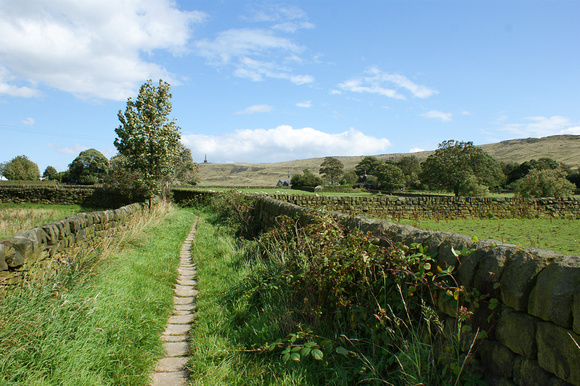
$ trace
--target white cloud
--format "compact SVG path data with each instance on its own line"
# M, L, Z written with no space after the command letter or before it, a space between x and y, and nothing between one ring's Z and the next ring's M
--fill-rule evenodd
M235 114L250 114L259 113L270 112L273 110L273 106L267 105L252 105L254 106L250 106L245 109L241 111L236 112Z
M409 150L409 153L413 153L422 152L426 150L422 148L421 148L413 148Z
M334 89L330 91L330 94L333 95L340 95L343 93L339 90Z
M28 126L30 126L34 125L35 121L34 119L29 117L30 118L26 118L22 120L22 123Z
M580 131L577 123L573 123L569 118L561 116L553 116L549 117L537 116L535 117L527 117L523 119L527 122L521 123L515 123L505 124L499 128L500 130L510 132L519 136L526 136L541 137L553 135L568 134L576 134Z
M310 100L306 101L297 103L296 104L297 107L308 108L309 108L313 105L312 104Z
M327 133L310 128L295 129L285 124L272 129L238 130L229 134L218 136L191 134L182 135L182 142L192 150L192 155L200 157L205 154L214 162L250 162L254 163L269 162L278 162L295 159L301 159L331 155L336 156L350 156L364 154L377 154L385 151L391 144L388 139L368 136L357 130L353 129L340 133L333 134Z
M421 115L429 119L438 119L444 122L447 122L452 120L452 113L447 113L437 110L432 110L428 112Z
M86 98L122 100L133 94L143 80L162 78L171 82L172 76L160 65L142 58L143 52L153 58L155 50L165 50L177 55L184 52L191 35L191 25L204 21L205 13L194 11L189 12L178 10L172 0L146 0L124 1L109 0L57 1L28 0L10 1L2 0L0 16L0 61L4 67L0 69L0 94L27 97L35 97L41 94L38 88L41 84Z
M374 93L396 99L406 99L405 95L398 90L402 89L419 98L427 98L439 92L425 86L416 84L401 74L393 73L388 73L380 71L377 67L371 67L365 71L366 76L351 79L339 84L338 87L343 90L361 93Z
M213 40L209 39L198 40L195 44L196 53L205 58L210 65L231 68L234 75L254 81L262 81L266 78L281 79L288 80L297 85L312 83L314 79L311 75L297 74L292 66L305 62L299 55L304 52L305 48L289 38L281 35L285 33L291 33L304 28L313 28L312 24L306 21L306 15L301 9L292 6L286 7L267 5L245 19L252 22L259 22L276 23L265 28L238 28L221 31Z
M60 154L77 156L83 151L89 149L89 148L83 145L77 144L76 144L72 146L62 146L51 143L46 143L46 146L54 150Z

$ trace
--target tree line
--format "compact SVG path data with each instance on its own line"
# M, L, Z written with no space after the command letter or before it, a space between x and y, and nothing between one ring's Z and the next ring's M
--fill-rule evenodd
M96 149L84 150L75 158L66 171L59 172L52 166L48 166L42 175L42 179L77 184L104 184L110 189L124 195L133 200L147 199L162 193L169 184L182 184L193 185L198 182L198 165L193 162L191 151L180 142L180 129L174 120L169 120L172 106L171 102L170 85L160 80L157 87L150 80L141 86L137 99L128 98L125 111L119 111L118 116L121 125L115 130L117 137L114 142L118 154L109 159ZM41 178L38 166L24 155L20 155L5 163L0 163L0 175L9 180L37 181Z
M292 176L291 183L296 188L328 184L332 185L359 186L389 192L404 189L408 190L443 191L452 193L456 196L483 196L492 191L507 189L515 192L518 197L548 197L569 196L573 194L575 189L580 188L580 169L574 170L569 166L549 158L534 159L521 163L500 163L484 151L469 142L447 140L438 145L438 149L421 163L414 155L404 156L397 160L380 161L377 157L365 156L352 171L345 171L341 161L333 157L326 157L319 168L320 177L305 169L303 173Z

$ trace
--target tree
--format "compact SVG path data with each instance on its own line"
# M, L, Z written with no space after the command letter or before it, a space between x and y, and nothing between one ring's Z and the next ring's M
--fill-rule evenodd
M343 176L341 182L342 185L353 185L357 183L358 177L354 171L347 171Z
M9 180L15 180L36 181L40 179L40 171L38 165L30 160L25 155L21 155L15 157L10 161L4 164L1 169L1 172L4 177Z
M178 150L179 156L175 168L175 173L172 179L171 183L177 184L194 185L199 182L198 172L199 174L199 168L198 164L194 162L192 157L191 150L183 145L184 144L179 143Z
M516 183L516 194L521 197L555 197L570 196L573 194L575 186L565 178L565 172L560 169L533 169L523 178Z
M118 136L114 143L119 153L126 158L126 166L130 171L137 172L147 190L146 195L149 199L162 192L163 184L168 176L174 175L175 166L179 155L180 128L176 125L175 120L169 121L169 115L172 109L170 89L170 85L161 80L156 88L150 80L141 86L137 100L128 99L125 113L119 110L118 117L121 124L115 131Z
M58 173L56 169L52 166L47 166L42 176L43 179L51 181L52 180L56 180L58 177Z
M344 174L344 166L342 162L336 158L332 157L325 157L324 161L323 161L319 170L319 174L320 174L328 181L332 184L338 184L342 175Z
M105 184L107 189L125 198L129 202L143 201L147 198L148 190L140 176L140 172L130 170L127 165L127 158L121 155L112 156L110 163L109 173L105 179Z
M374 175L377 169L383 163L375 157L369 156L365 156L355 167L355 173L359 176L359 180L363 180L366 176L370 175Z
M95 149L89 149L81 152L73 161L69 166L69 178L73 181L80 184L94 184L103 182L109 171L109 161L102 153Z
M414 155L404 156L395 163L401 170L405 178L405 185L408 187L419 187L420 183L420 179L419 176L421 172L421 166L419 161Z
M377 179L377 184L379 189L389 192L399 189L405 186L405 179L403 173L400 168L396 165L391 163L386 163L379 166L375 172L375 175Z
M291 184L293 188L311 187L315 187L322 184L323 182L321 178L315 175L307 169L304 169L302 175L300 174L293 175L291 179Z
M473 186L473 182L488 187L495 187L500 186L505 179L503 172L500 165L497 161L482 150L474 146L472 142L461 142L453 140L449 140L441 143L436 151L431 155L421 164L422 170L420 177L422 182L427 184L432 188L438 188L453 192L457 197L461 194L465 194L470 191L474 191ZM471 175L477 179L470 181L471 189L461 189L462 185L465 186L466 181Z

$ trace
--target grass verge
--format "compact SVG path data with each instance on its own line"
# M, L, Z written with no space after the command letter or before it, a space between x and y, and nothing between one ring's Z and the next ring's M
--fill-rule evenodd
M173 286L176 276L180 248L194 220L191 211L165 208L150 219L139 219L139 223L125 235L116 235L117 242L109 242L106 249L97 254L82 253L70 256L53 266L54 270L40 282L35 282L6 294L0 305L0 384L60 384L64 385L145 384L156 360L163 354L162 343L159 338L173 306Z

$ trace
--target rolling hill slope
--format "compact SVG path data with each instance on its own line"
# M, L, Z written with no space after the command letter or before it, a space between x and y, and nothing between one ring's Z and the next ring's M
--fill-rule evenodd
M200 185L225 186L275 186L278 180L285 179L294 174L301 173L306 167L316 175L324 158L313 158L276 163L230 163L224 164L214 163L200 164ZM544 157L548 157L576 168L580 163L580 135L559 135L540 138L531 138L510 140L478 146L500 162L521 162ZM356 156L354 157L337 157L344 165L346 170L353 170L364 156ZM375 155L376 158L383 160L391 159L395 160L409 153L395 153L391 154ZM428 157L432 151L412 153L421 161Z

